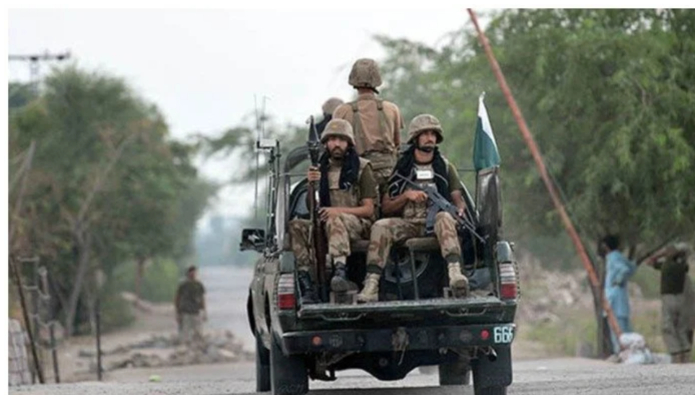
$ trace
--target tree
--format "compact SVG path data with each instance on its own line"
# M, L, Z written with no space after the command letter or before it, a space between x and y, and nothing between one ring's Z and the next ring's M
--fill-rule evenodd
M495 13L487 33L502 70L547 162L551 174L567 201L568 210L590 247L606 233L618 233L623 237L630 257L643 248L648 249L668 239L669 235L690 236L694 229L694 112L694 10L504 10ZM389 96L401 106L407 120L418 113L429 112L437 115L445 128L448 157L459 160L471 146L471 133L475 124L476 98L481 91L488 92L487 103L501 153L505 226L510 233L528 248L545 238L559 248L548 256L562 257L564 244L572 254L571 245L561 240L561 225L529 154L524 147L503 97L497 87L473 31L468 27L450 35L448 44L436 49L399 39L377 38L388 51L390 57L383 63L385 80L390 84ZM534 252L547 261L546 251Z
M50 265L68 335L72 334L80 303L93 308L96 293L93 280L95 270L108 273L118 265L130 260L144 260L156 256L183 256L191 241L196 219L201 215L213 190L210 184L198 177L190 159L197 147L168 140L166 123L157 108L143 101L119 78L83 71L73 66L55 71L47 78L40 97L14 109L10 116L10 154L16 157L28 148L31 141L36 142L36 155L29 175L27 195L21 210L16 210L19 239L11 245L11 252L38 254Z

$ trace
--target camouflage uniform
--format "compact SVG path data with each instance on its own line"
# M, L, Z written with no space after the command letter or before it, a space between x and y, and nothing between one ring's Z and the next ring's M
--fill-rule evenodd
M333 118L339 118L344 119L352 124L356 142L357 153L371 162L373 172L379 188L379 197L384 193L388 180L395 165L398 148L401 140L400 131L404 125L399 107L395 104L377 97L374 93L362 93L355 101L338 106L333 113ZM382 84L378 66L374 60L368 59L359 59L354 64L348 79L349 84L355 88L370 88L376 93L376 88Z
M378 300L378 281L382 271L386 264L393 244L411 238L424 236L425 232L427 213L427 201L417 202L408 201L402 209L402 218L387 218L378 221L372 226L367 256L367 277L365 281L365 287L358 297L358 301L365 302ZM447 261L451 287L461 295L465 296L468 289L468 282L466 278L461 272L461 248L455 220L448 212L439 212L436 216L434 230L440 246L443 258ZM423 131L432 130L438 134L438 143L442 141L442 130L437 119L428 115L418 115L411 123L409 129L411 136L411 140L415 140ZM417 178L413 181L420 186L435 186L435 176L432 165L424 165L414 164L413 168L424 173L415 176L425 176L430 178ZM444 159L445 163L448 167L448 176L449 192L459 190L459 179L453 165Z
M377 186L372 173L370 161L360 157L358 180L347 190L341 188L341 179L342 165L331 160L327 176L331 207L344 207L349 208L361 206L362 200L368 198L374 201L377 196ZM325 221L324 227L328 242L328 249L334 265L338 268L339 263L344 271L350 251L351 240L360 240L369 236L369 232L373 219L362 218L346 213L342 213ZM289 222L289 231L291 247L296 259L298 271L312 272L311 267L314 263L312 248L312 225L310 220L294 220ZM346 121L338 119L333 119L328 124L321 138L324 143L330 135L337 135L346 136L349 140L350 144L354 144L351 125Z
M346 265L346 259L350 254L350 242L358 240L365 239L369 236L370 228L372 224L370 220L357 217L353 215L343 213L326 221L324 227L327 236L329 253L334 262L340 262ZM311 270L311 266L315 265L313 252L309 251L313 243L311 232L311 221L298 219L289 222L289 232L291 239L292 250L296 258L297 268L304 271L315 272Z
M375 268L374 273L380 273L388 261L389 254L392 244L412 238L424 236L426 223L425 219L419 220L409 220L401 218L386 218L378 221L372 226L367 257L367 265L379 267L379 272ZM459 262L461 251L459 239L456 229L456 221L448 212L439 212L436 216L435 233L438 240L443 258L449 262Z

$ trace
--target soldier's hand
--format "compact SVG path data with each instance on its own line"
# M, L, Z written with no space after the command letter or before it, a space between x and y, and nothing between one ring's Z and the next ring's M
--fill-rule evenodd
M315 182L320 180L321 176L321 174L317 167L310 166L307 172L307 178L309 182Z
M465 209L463 208L459 208L457 212L458 216L461 218L465 218L466 214Z
M322 221L326 221L333 217L336 217L340 215L340 210L336 208L332 207L325 207L320 209L319 214L321 218Z
M416 190L407 190L405 193L406 198L411 201L414 202L422 202L426 201L428 197L426 193L422 191Z

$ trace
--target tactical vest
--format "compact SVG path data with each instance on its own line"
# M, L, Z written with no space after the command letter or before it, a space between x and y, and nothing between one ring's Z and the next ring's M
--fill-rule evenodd
M353 112L353 130L357 144L356 147L360 156L366 156L369 144L366 140L366 134L363 129L360 119L359 106L359 100L356 100L349 103ZM374 99L377 109L379 117L377 122L382 141L383 140L391 146L394 140L389 128L388 118L387 117L383 107L383 100L378 97ZM378 152L382 154L393 154L396 152L390 147ZM374 165L374 160L373 159L373 169L382 168L384 166Z
M358 176L358 182L355 183L350 190L344 190L340 188L340 182L341 166L330 165L328 175L331 206L334 207L356 207L360 205L360 191L359 180L365 168L369 163L367 159L360 158L360 164Z
M416 176L413 180L416 184L422 187L433 187L437 189L435 181L436 177L433 169L432 164L422 165L415 164L414 168ZM419 203L408 201L403 210L403 218L409 220L416 220L420 219L425 220L427 217L427 200Z

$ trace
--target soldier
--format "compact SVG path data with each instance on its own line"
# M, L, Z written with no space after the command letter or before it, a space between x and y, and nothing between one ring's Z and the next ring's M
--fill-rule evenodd
M190 346L203 340L202 329L202 322L206 320L206 306L204 297L205 291L203 284L196 278L197 268L193 265L188 268L186 280L180 284L176 292L175 303L178 326L179 326L182 340Z
M662 299L663 338L667 348L672 357L672 363L685 363L689 361L689 352L691 348L691 337L688 333L690 320L684 310L687 306L685 300L686 296L684 289L689 278L688 274L689 268L687 261L689 250L688 246L684 243L670 246L649 259L649 263L654 268L661 271L661 282L660 286ZM664 262L658 261L662 257L666 258Z
M377 185L372 173L370 161L358 156L355 149L355 142L351 126L347 121L340 119L332 119L327 125L321 136L321 141L326 150L321 157L319 170L311 166L306 174L309 182L320 181L320 217L323 221L328 240L329 252L332 258L335 271L331 283L331 290L338 293L346 292L351 286L351 282L347 280L346 273L347 258L350 254L350 241L368 237L374 214L375 200L377 196ZM298 219L290 222L289 227L292 249L296 257L299 281L303 304L316 302L316 297L310 274L311 259L310 248L311 221Z
M427 215L427 195L423 191L407 189L406 184L395 174L399 174L421 185L437 187L439 193L454 204L463 214L466 206L460 191L461 184L455 167L439 153L437 145L443 141L443 132L438 119L431 115L424 114L414 117L409 126L409 146L398 161L382 199L382 211L386 214L402 213L402 218L388 218L377 221L372 227L367 257L367 273L362 292L357 296L360 302L378 301L378 288L380 276L387 261L392 243L424 235ZM461 272L462 265L460 243L456 228L456 221L449 213L439 212L436 217L434 229L440 245L442 255L447 262L449 278L449 284L456 296L465 298L468 294L468 280Z
M350 73L348 83L359 92L356 100L342 105L336 108L333 114L333 118L341 118L351 123L356 139L356 150L359 155L371 161L372 168L379 187L380 197L384 192L389 178L396 162L397 152L401 141L400 132L404 125L399 108L396 104L383 100L376 96L378 87L382 84L382 81L377 63L371 59L358 59L354 64Z
M332 97L325 101L322 106L323 119L316 124L316 130L319 132L323 132L328 122L332 119L332 115L334 111L339 105L343 104L343 102L340 98Z

